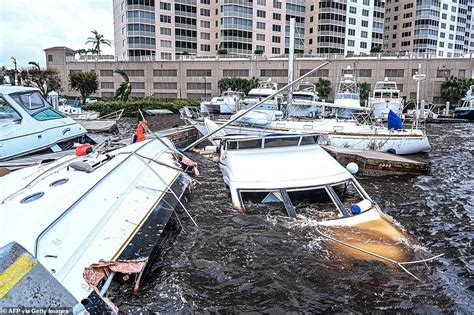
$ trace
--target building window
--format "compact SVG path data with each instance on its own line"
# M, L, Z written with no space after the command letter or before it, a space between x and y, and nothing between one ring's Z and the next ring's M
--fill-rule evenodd
M203 83L205 82L188 82L187 85L187 89L190 90L199 90L197 91L204 90L211 90L212 88L211 83L209 82Z
M272 42L275 43L279 43L281 42L281 38L278 36L272 36Z
M200 11L200 15L203 16L210 16L210 11L209 9L205 9L201 8Z
M202 44L200 45L201 51L205 51L209 52L210 50L210 45L206 44Z
M223 77L249 77L249 70L247 69L224 69L223 72Z
M355 29L348 29L348 35L353 36L355 36Z
M170 11L171 9L171 3L161 2L160 3L160 8L161 10L165 10Z
M160 22L165 23L171 23L171 17L166 15L160 15Z
M154 82L154 89L157 90L176 90L177 88L177 82Z
M356 19L354 18L349 18L349 24L354 25L356 25Z
M156 77L177 77L177 70L175 69L156 69L154 70L153 71L153 76Z
M212 75L212 70L208 69L188 69L186 73L186 76L189 77L211 77Z
M368 32L366 31L361 31L361 37L363 38L367 38L368 36Z
M210 33L206 33L202 32L200 34L200 38L206 40L210 40Z
M358 76L361 77L372 77L372 69L358 69Z
M265 41L265 34L257 34L256 37L257 40L260 41Z
M360 48L366 49L367 47L367 42L361 42L360 44Z
M200 22L200 26L203 28L210 28L210 21L205 21L201 20Z
M310 77L329 77L329 69L319 69L310 75ZM300 72L300 76L302 76L312 70L310 69L301 69Z
M368 27L368 21L366 20L362 20L361 22L361 26L364 27Z
M273 20L281 20L281 14L279 13L273 13Z
M272 47L272 54L280 54L280 48L274 47Z
M53 55L48 55L48 62L52 62L53 60Z
M256 50L261 50L264 54L265 50L265 46L260 45L256 45Z
M257 17L265 18L266 16L266 12L261 10L257 10Z
M172 42L168 40L161 40L160 43L161 47L167 48L171 48L172 46Z
M265 27L265 23L261 22L257 22L257 29L263 29L264 31Z
M276 0L273 0L273 7L279 9L283 8L282 7L282 3Z
M101 82L101 88L104 89L114 89L114 82Z
M450 76L450 72L452 72L448 69L438 69L437 72L436 77L439 78L445 78Z
M281 32L281 26L279 25L273 24L272 29L274 32Z
M286 69L261 69L261 77L287 77L288 75L288 70Z
M385 77L391 78L396 77L404 77L404 69L385 69Z
M177 99L177 93L154 93L153 96L161 99Z
M165 52L161 52L161 59L164 60L172 60L172 53Z
M355 41L353 40L348 40L348 46L350 47L354 47L355 43Z
M356 7L352 7L352 5L349 9L349 13L353 14L357 14L357 8Z
M114 71L112 70L100 70L100 76L103 77L113 77L114 73Z
M369 16L369 10L363 9L362 11L362 15L365 16Z

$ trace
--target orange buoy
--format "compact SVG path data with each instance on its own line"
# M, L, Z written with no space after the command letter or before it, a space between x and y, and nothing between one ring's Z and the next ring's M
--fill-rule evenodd
M94 150L93 149L91 145L91 144L83 144L76 148L76 156L82 156L90 153Z

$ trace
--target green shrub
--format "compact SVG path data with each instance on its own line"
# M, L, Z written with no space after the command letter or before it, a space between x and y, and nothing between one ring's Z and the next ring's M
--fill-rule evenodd
M129 117L136 117L139 109L143 110L150 109L168 109L175 113L178 113L180 109L186 106L200 106L200 100L188 99L166 100L153 97L148 97L143 99L124 102L120 101L106 101L108 102L99 101L95 103L84 106L84 109L100 112L100 115L105 115L118 110L124 109L123 115Z

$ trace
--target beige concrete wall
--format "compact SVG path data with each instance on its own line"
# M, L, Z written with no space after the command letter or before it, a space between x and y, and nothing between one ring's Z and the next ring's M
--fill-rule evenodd
M63 84L62 94L69 95L78 95L69 89L66 83L69 73L74 70L95 71L99 76L100 84L104 82L108 85L113 81L113 88L100 88L96 96L110 96L123 80L119 75L104 76L104 70L112 71L116 69L131 70L143 70L143 76L131 76L130 81L144 87L134 89L134 93L141 95L149 96L155 93L173 93L178 97L195 97L200 98L199 94L219 95L218 82L223 76L224 70L248 70L248 74L245 78L255 77L263 80L269 78L262 75L262 71L288 69L288 60L281 58L274 58L256 57L249 59L194 59L167 61L145 61L137 62L73 61L67 62L61 59L61 52L48 51L47 54L53 54L53 62L47 62L47 67L58 70ZM439 58L413 59L409 56L397 57L358 57L332 60L324 69L324 78L331 81L332 91L329 98L333 98L338 81L341 69L349 65L360 70L359 82L367 82L373 88L376 81L383 80L386 75L393 75L388 78L395 81L402 87L402 95L408 99L413 98L416 91L416 83L411 77L421 64L421 72L426 73L428 78L422 85L420 98L437 103L442 103L440 96L440 87L445 77L437 77L440 73L473 78L473 58ZM322 63L323 59L313 58L301 58L296 60L295 67L295 76L300 76L301 70L313 68ZM165 70L167 69L176 70L176 76L154 76L154 70ZM210 89L188 89L188 83L205 83L210 84ZM154 82L167 82L172 85L176 84L176 88L166 89L159 89L154 86ZM286 74L280 72L271 79L281 84L285 84L287 80ZM310 77L309 81L316 82L319 77ZM363 76L363 72L371 76Z

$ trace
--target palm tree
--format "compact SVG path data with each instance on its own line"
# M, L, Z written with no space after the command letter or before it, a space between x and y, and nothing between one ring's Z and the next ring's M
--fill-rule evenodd
M93 44L93 51L100 55L101 51L100 47L102 44L111 47L112 41L104 38L104 35L100 34L99 34L97 30L94 30L90 32L94 34L94 36L93 37L89 37L86 42L85 44Z
M319 96L325 98L330 94L331 90L331 82L328 80L321 78L320 77L318 81L316 84L316 89L318 93Z
M28 64L32 66L38 70L41 70L41 68L38 62L32 61L28 62Z
M360 98L360 102L363 106L368 99L370 95L370 87L368 83L366 82L361 82L363 83L358 83Z
M457 101L464 96L466 91L469 87L470 80L466 80L458 78L454 76L451 76L444 79L446 80L441 84L441 96L450 101L451 104L456 104Z
M126 102L132 90L132 86L130 82L129 83L129 79L128 75L122 70L118 69L114 71L114 72L121 75L122 76L124 80L116 91L115 96L116 100L119 96L121 101Z

